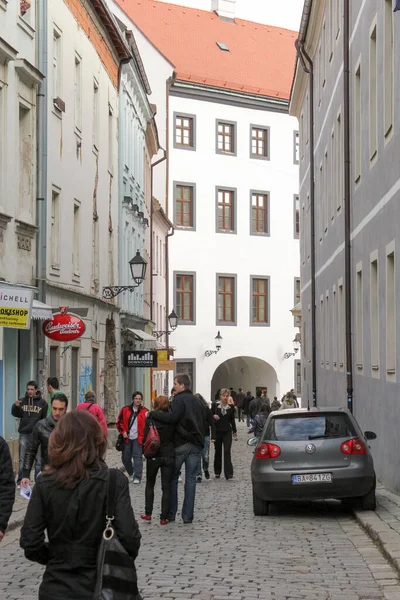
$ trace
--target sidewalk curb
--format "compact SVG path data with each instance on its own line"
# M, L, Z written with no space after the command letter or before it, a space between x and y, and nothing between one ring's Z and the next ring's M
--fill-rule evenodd
M377 544L382 552L399 574L400 574L400 534L383 521L374 511L362 511L354 510L354 515L357 521L374 542Z

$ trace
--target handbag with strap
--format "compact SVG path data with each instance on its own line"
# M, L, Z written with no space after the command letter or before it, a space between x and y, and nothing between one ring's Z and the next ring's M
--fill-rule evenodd
M95 588L93 600L142 600L138 590L136 572L134 560L128 553L122 545L113 526L115 515L116 491L117 472L116 469L108 469L108 476L106 522L106 526L101 541L97 556L97 571Z
M157 453L159 449L161 444L160 437L159 433L153 421L149 420L148 424L149 428L143 445L143 455L147 458L153 458Z
M125 443L125 439L122 433L120 433L117 438L117 440L115 446L116 450L120 452L122 451ZM128 434L136 418L138 413L134 411L132 411L132 413L129 419L128 424Z

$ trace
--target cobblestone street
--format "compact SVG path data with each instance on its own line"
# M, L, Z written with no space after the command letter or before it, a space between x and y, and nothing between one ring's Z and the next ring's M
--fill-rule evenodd
M137 564L140 586L144 600L273 600L393 600L400 599L400 590L397 574L372 541L356 522L352 514L343 510L339 502L276 506L269 517L253 517L249 468L252 451L246 444L246 430L242 423L239 427L239 441L233 444L235 476L232 481L210 479L197 486L195 520L192 525L184 525L178 521L165 527L160 526L157 517L151 524L141 523L142 545ZM42 571L41 566L26 562L18 545L19 530L15 529L8 534L0 547L0 596L2 600L32 600L36 597ZM132 487L132 500L137 519L144 509L144 485ZM157 495L155 518L158 510Z

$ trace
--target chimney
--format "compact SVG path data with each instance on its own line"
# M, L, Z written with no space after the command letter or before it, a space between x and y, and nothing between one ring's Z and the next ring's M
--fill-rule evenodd
M211 10L216 12L220 18L234 21L235 16L236 0L211 0Z

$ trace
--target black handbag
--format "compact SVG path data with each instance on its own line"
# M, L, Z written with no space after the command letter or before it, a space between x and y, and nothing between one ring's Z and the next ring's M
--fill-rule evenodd
M93 600L142 600L138 591L135 565L134 560L128 553L119 541L113 525L113 521L115 517L116 486L117 474L116 469L108 469L108 475L106 525L98 551L97 558L97 571L95 588Z
M120 433L117 438L117 440L115 446L116 450L120 452L122 451L125 443L125 439L122 433ZM136 418L137 414L133 410L132 413L129 419L128 424L128 432L129 432L132 425Z

